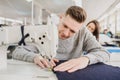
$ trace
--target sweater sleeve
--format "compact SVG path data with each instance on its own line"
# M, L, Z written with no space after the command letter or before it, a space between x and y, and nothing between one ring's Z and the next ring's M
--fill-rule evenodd
M110 55L108 51L104 49L96 39L91 33L91 32L86 29L85 30L84 39L83 46L84 44L83 49L83 50L87 52L86 56L85 54L84 56L88 57L90 61L89 65L94 64L100 62L105 62L109 61Z
M12 55L13 59L15 59L29 62L34 62L34 57L38 55L39 52L36 47L32 46L33 47L29 46L19 46L13 51Z

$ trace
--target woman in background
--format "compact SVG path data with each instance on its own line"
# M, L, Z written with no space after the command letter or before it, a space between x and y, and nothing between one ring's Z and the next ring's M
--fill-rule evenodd
M93 20L91 21L87 24L87 26L88 30L95 36L98 41L99 41L99 32L100 26L98 21L97 20Z
M109 46L116 47L117 45L113 43L112 44L108 42L103 42L105 43L101 42L101 39L99 39L99 35L100 27L99 22L97 20L93 20L91 21L87 24L88 31L89 30L96 38L98 42L99 40L99 43L103 46ZM103 32L107 34L107 29L106 32ZM104 29L104 31L105 31L105 30Z

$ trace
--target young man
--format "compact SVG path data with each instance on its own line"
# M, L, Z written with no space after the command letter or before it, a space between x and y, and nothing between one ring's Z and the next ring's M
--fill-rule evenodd
M43 68L48 67L54 67L54 71L65 71L70 72L68 73L75 72L77 70L85 68L89 65L94 64L100 62L105 62L109 60L109 55L107 51L103 49L99 43L96 40L93 36L87 29L86 27L83 27L83 24L86 19L86 13L81 7L75 6L69 7L65 14L60 17L60 21L58 25L59 37L59 43L56 57L49 62L49 61L34 53L38 49L34 50L36 49L32 47L31 49L31 53L30 51L23 50L23 48L18 47L13 53L13 58L22 60L29 61L36 63L38 65ZM56 66L56 62L59 62L59 60L67 60L67 61L60 64L61 65ZM83 54L85 50L87 53L88 54L84 55ZM27 46L24 47L28 48Z

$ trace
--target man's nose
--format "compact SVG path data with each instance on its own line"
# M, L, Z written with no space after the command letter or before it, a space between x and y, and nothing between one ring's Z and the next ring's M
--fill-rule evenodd
M64 30L64 34L66 37L69 36L70 32L69 29L65 29L67 30Z

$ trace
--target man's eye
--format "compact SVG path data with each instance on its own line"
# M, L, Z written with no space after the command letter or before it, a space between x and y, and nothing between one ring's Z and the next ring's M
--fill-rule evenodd
M65 29L66 28L68 27L64 25Z
M71 30L72 33L75 33L75 31Z

